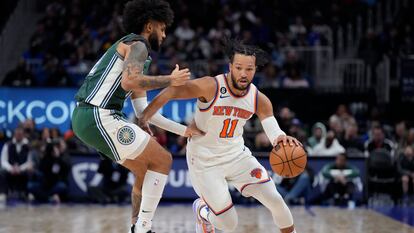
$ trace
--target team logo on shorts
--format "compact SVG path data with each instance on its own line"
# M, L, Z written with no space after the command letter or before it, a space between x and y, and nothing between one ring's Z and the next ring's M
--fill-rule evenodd
M251 176L257 178L257 179L261 179L262 175L262 169L260 168L257 168L253 169L250 173Z
M123 145L128 145L132 143L135 139L135 134L134 130L130 127L128 126L124 126L118 130L117 138L119 142Z

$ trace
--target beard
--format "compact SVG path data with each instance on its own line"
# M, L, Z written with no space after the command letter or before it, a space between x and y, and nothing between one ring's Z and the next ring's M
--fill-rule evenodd
M156 33L152 33L152 35L151 33L148 39L148 41L150 45L151 49L157 52L160 50L160 45L158 37Z
M251 83L252 82L248 82L246 86L244 87L240 87L242 86L238 85L237 81L232 75L231 78L233 86L234 87L238 90L243 91L248 89Z

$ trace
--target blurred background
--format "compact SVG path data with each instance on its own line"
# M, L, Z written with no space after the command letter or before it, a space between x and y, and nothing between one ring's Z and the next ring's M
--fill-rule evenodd
M295 179L283 179L272 173L279 190L290 205L334 205L352 208L356 206L414 206L414 16L414 2L410 0L291 0L287 1L271 0L197 0L169 1L175 13L175 20L160 51L154 54L150 74L169 74L176 63L190 68L194 79L208 75L214 76L227 71L228 64L219 42L224 36L237 37L248 43L259 45L271 55L271 62L257 72L253 82L271 99L281 128L290 135L298 138L305 146L309 156L306 171ZM123 36L121 18L124 1L60 0L2 0L0 10L0 136L1 159L0 182L0 202L4 204L28 203L128 203L130 186L134 178L125 169L107 160L101 160L94 150L82 144L71 131L70 116L75 105L74 94L95 62L111 44ZM156 140L174 154L174 163L164 195L164 201L181 202L192 200L195 196L188 178L185 157L186 140L159 129L154 129ZM272 148L257 119L253 118L245 127L245 143L269 170L268 153ZM171 101L161 112L169 118L185 123L192 117L195 100ZM254 201L242 198L234 191L234 201L240 203L250 203ZM130 102L126 101L125 111L134 121ZM158 91L149 93L150 100Z

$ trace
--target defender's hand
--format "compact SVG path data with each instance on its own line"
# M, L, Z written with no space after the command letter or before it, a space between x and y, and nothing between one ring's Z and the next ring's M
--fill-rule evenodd
M201 136L205 135L205 132L204 132L197 128L198 127L194 124L196 123L193 123L188 126L187 127L185 132L184 137Z
M171 82L170 86L179 86L184 85L187 80L189 80L191 73L190 73L188 68L182 69L180 71L178 64L176 64L176 66L174 70L172 72L170 76L171 76Z
M148 121L144 120L143 118L139 118L138 121L138 126L143 130L149 134L151 136L153 136L153 134L150 128Z

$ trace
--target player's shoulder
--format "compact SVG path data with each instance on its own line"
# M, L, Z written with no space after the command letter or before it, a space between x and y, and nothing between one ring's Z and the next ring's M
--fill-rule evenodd
M269 107L273 105L272 104L269 98L263 93L259 90L258 91L257 89L258 93L257 99L258 109Z
M198 85L206 87L214 85L215 87L216 83L216 78L211 76L204 76L193 80L192 81Z
M136 49L144 51L147 51L147 48L144 42L140 41L128 41L124 42L122 41L118 44L117 48L118 52L123 53L123 54L128 52L131 51L132 47L133 47Z

